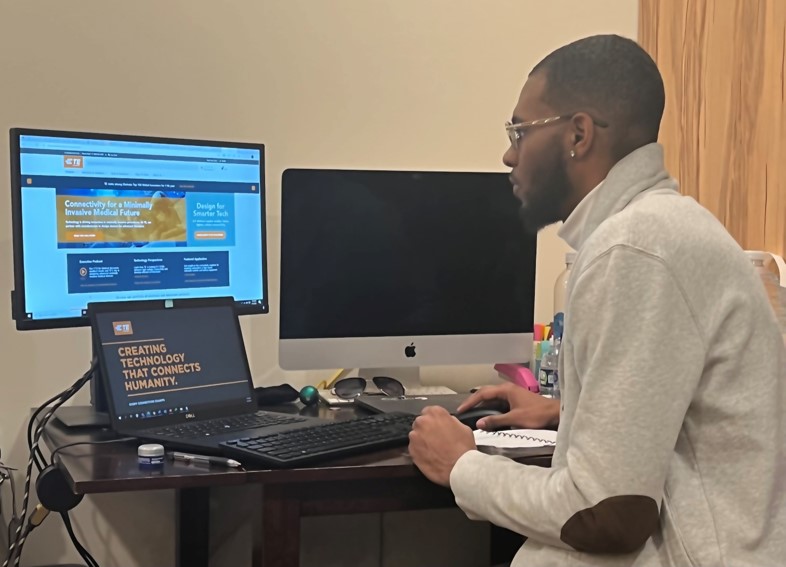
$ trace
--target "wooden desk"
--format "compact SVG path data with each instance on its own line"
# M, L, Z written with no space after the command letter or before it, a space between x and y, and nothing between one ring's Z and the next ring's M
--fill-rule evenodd
M299 563L300 537L300 518L307 516L431 509L456 506L451 490L434 485L422 476L408 456L404 447L347 458L307 468L287 470L262 470L234 471L216 467L211 468L167 461L162 471L149 471L138 468L135 443L114 444L76 446L59 452L59 459L74 492L80 494L123 492L160 489L175 489L177 494L176 527L176 563L182 567L207 567L209 550L209 499L211 487L256 483L262 486L260 512L254 519L252 564L256 567L297 567ZM54 419L47 428L45 439L50 449L69 443L110 439L115 435L109 430L67 429ZM287 407L265 408L337 420L348 419L365 413L363 409L345 408L334 410L321 406L306 408L293 404ZM536 449L523 462L549 467L552 449Z

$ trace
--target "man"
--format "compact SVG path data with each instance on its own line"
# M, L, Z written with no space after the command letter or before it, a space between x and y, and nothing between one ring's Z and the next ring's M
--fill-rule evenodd
M713 216L690 198L681 196L663 165L663 150L656 142L665 99L661 77L652 59L634 42L617 36L593 36L562 47L545 58L529 75L507 129L512 143L504 156L525 224L535 230L562 219L561 237L578 252L569 286L560 369L562 401L547 400L509 385L479 391L465 406L493 397L507 398L511 413L480 426L546 427L560 423L551 469L529 466L477 452L471 431L440 408L429 408L417 419L410 435L410 451L415 463L430 480L452 488L459 506L473 519L485 519L529 537L513 562L514 567L553 565L672 566L770 566L786 564L786 361L782 337L762 286L741 249Z

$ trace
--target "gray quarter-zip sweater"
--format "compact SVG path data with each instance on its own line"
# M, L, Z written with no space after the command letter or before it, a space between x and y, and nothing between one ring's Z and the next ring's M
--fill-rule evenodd
M514 559L513 567L536 567L557 565L774 567L786 565L786 356L782 337L762 284L741 249L714 217L691 198L681 196L664 167L661 145L649 144L623 158L562 226L561 235L578 253L568 287L564 342L560 362L562 397L561 420L551 469L522 465L505 458L471 451L460 457L449 479L459 506L473 519L485 519L529 537Z

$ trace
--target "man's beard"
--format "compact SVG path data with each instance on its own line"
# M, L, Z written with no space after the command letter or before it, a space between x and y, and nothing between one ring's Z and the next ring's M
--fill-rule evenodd
M528 232L535 233L547 226L562 220L562 212L570 192L570 183L568 179L564 158L556 157L551 167L543 167L541 172L534 176L539 181L531 187L527 195L527 202L522 204L519 210L519 217Z

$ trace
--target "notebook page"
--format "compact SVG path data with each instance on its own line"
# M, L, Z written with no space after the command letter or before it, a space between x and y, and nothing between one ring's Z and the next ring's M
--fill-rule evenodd
M548 430L519 429L493 432L478 430L474 431L476 445L481 446L488 446L500 448L520 448L552 446L556 444L557 431Z

